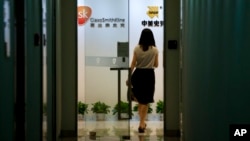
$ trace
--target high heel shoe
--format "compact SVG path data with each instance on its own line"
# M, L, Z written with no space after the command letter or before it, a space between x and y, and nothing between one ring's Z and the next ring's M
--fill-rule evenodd
M140 133L144 133L146 129L147 125L146 122L143 128L141 127L138 128L138 132Z
M145 132L145 128L143 128L139 127L138 130L139 133L144 133Z

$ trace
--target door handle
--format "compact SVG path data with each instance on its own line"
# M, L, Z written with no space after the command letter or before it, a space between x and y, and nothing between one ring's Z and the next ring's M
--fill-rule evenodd
M39 33L35 33L34 36L34 44L35 46L39 46L41 44L41 40L40 35Z

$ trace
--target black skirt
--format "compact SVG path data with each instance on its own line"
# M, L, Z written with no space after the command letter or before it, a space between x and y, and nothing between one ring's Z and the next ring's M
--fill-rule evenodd
M136 99L140 104L144 104L153 103L154 101L155 83L155 76L154 69L142 69L136 68L136 69L133 73L131 78L132 90L133 93Z

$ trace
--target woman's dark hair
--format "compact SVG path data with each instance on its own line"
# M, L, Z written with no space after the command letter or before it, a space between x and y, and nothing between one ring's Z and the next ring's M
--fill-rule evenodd
M151 46L156 46L155 43L155 41L153 33L149 28L146 28L142 30L141 35L139 41L139 45L141 45L143 50L143 51L147 51L150 45Z

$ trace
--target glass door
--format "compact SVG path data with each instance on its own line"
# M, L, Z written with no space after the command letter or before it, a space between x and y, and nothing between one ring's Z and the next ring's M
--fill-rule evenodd
M129 71L129 38L128 31L129 27L128 20L128 0L122 0L119 1L115 0L104 1L94 0L85 0L83 1L78 1L78 79L78 87L79 85L78 98L79 104L87 104L88 108L88 112L83 114L79 113L79 122L78 126L79 130L79 136L85 137L85 140L92 139L102 140L107 139L118 140L130 138L129 122L131 117L131 103L128 101L127 96L128 87L126 85L126 80L128 79Z

